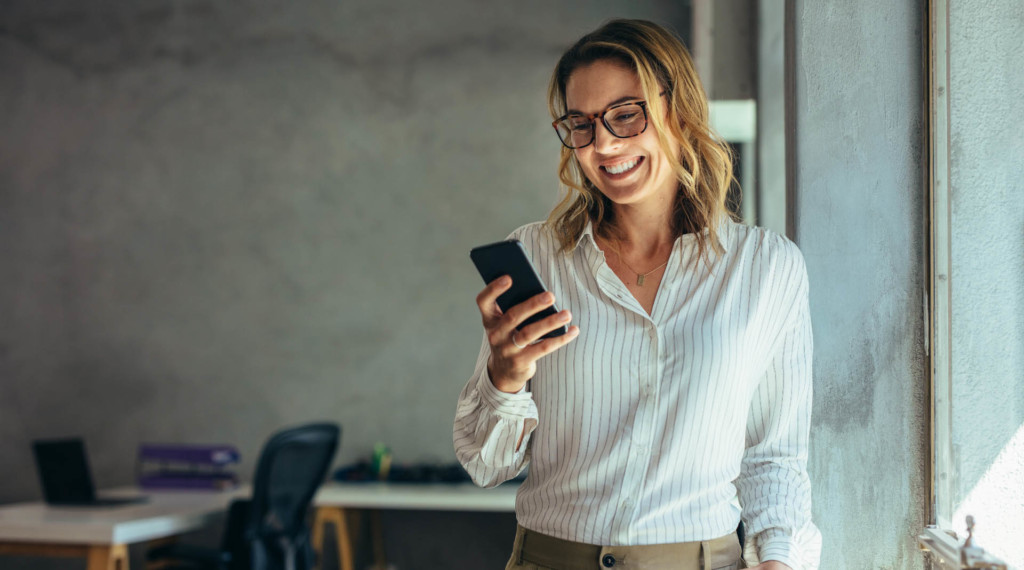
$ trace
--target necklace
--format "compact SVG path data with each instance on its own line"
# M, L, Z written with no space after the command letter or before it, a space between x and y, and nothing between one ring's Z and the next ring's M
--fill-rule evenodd
M622 258L618 249L609 242L609 245L616 254L618 260L629 270L637 275L636 285L641 288L644 284L646 276L658 270L667 265L669 258L664 262L653 269L649 270L648 272L642 273L637 271L628 265Z

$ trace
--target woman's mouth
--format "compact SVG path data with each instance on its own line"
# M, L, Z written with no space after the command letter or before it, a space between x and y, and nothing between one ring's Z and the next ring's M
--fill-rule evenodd
M598 168L608 177L614 179L619 179L627 176L637 169L644 160L644 157L635 157L635 158L612 165L603 165Z

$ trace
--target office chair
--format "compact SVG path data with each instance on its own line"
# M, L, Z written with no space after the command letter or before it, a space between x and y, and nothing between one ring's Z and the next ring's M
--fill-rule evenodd
M265 444L257 464L251 498L233 501L228 512L220 551L181 544L172 544L152 549L147 555L148 561L171 565L163 568L226 570L308 570L313 567L315 555L311 546L307 515L314 494L323 481L332 462L341 434L340 426L328 423L315 423L276 432Z

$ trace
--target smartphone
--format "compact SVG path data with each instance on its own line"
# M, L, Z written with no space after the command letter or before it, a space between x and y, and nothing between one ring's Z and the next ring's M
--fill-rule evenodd
M486 285L505 274L512 278L512 287L497 298L497 304L503 312L507 312L510 308L546 291L547 290L528 257L525 249L519 240L512 239L472 248L470 256ZM557 313L558 309L553 304L532 315L517 327L517 331L527 325ZM566 334L569 328L564 325L545 334L542 338L550 338Z

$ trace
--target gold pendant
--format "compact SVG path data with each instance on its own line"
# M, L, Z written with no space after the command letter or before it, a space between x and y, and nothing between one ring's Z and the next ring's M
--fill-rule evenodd
M637 286L638 286L642 287L644 283L645 279L645 275L642 275L638 274L637 279Z

